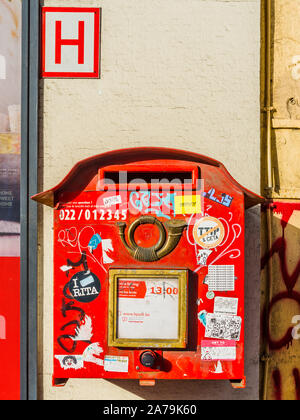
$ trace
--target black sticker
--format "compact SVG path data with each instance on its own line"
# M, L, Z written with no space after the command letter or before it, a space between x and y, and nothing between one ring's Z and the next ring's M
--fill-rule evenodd
M101 290L101 286L100 281L96 275L88 270L89 271L82 271L75 273L68 284L68 286L70 293L74 299L80 302L91 302L97 298Z

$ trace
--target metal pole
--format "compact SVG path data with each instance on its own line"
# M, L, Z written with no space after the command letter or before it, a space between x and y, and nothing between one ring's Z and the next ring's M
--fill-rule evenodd
M272 112L275 110L271 104L271 53L272 43L271 39L272 25L272 0L265 0L265 107L264 109L266 113L266 143L267 165L267 187L265 188L267 197L271 197L273 192L272 159ZM269 366L269 346L267 338L265 338L265 352L263 360L264 364L262 397L264 401L267 399L268 376ZM266 290L267 294L265 299L266 309L266 317L265 322L269 323L268 310L269 305L272 295L272 263L271 259L268 259L267 270L267 281ZM267 244L267 249L270 250L272 245L272 207L268 203L266 211L266 222Z
M22 1L22 112L21 135L21 194L20 211L21 233L21 379L21 400L37 400L37 395L37 209L36 204L31 201L29 197L37 192L38 144L38 97L39 67L39 1L33 0Z

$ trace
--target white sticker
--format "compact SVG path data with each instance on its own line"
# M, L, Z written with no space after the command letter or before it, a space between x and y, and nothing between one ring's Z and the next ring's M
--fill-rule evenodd
M119 195L116 196L106 197L103 198L103 203L105 208L110 207L117 204L121 204L122 202L121 196Z
M201 360L212 361L224 360L231 361L236 360L236 342L232 340L202 340L201 345Z
M196 257L197 259L197 264L199 265L206 266L207 264L207 259L212 252L214 251L206 249L205 249L202 249L198 250L198 253Z
M94 279L91 275L89 276L84 278L80 281L79 282L81 286L81 287L85 287L93 283L94 283Z
M93 363L99 366L103 366L104 362L99 356L103 353L103 349L100 345L100 343L96 342L98 343L93 343L86 347L85 351L84 349L83 357L85 362Z
M208 274L205 279L205 284L208 284L208 291L234 291L235 287L234 265L212 265L208 267Z
M237 315L238 307L238 298L221 297L219 296L215 298L214 303L214 313L223 313L233 315Z
M222 364L220 360L218 360L217 364L215 366L213 371L211 371L212 373L219 374L223 373L223 369Z
M99 357L103 350L99 343L92 343L87 346L82 355L55 355L54 357L59 361L60 365L64 370L71 369L75 369L75 370L83 368L86 362L95 364L102 367L104 363L103 360Z
M105 264L109 264L113 262L115 261L107 255L109 252L113 252L114 250L111 239L103 239L102 242L102 249L103 263Z
M59 268L64 272L68 271L74 267L71 266L64 265Z
M124 356L120 356L106 355L104 358L104 370L110 372L128 372L128 362L129 358Z
M210 338L240 341L241 324L242 320L241 317L221 314L214 314L208 313L206 316L206 324L205 337Z
M75 341L90 341L93 335L92 322L91 318L89 316L85 315L83 322L80 326L76 327L75 332L75 336L73 337L72 335L72 339Z
M75 369L75 370L83 368L84 364L83 356L81 355L55 355L54 357L59 361L60 365L60 367L64 369L65 370L71 369Z

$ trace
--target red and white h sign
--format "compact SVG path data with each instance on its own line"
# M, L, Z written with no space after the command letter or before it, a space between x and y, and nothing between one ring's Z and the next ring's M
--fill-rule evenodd
M42 77L62 77L99 78L100 42L100 8L70 8L44 7L42 10Z

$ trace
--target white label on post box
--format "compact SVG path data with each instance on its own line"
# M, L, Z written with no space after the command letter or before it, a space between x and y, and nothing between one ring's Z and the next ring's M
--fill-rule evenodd
M120 278L118 281L118 338L131 339L177 339L178 335L179 287L177 278L158 279L146 278L140 279Z
M210 265L208 268L208 275L206 276L205 283L208 284L208 291L234 291L235 287L234 265Z
M230 361L236 360L236 341L232 340L201 340L201 360L213 361L222 360L232 360Z
M215 297L214 304L214 313L224 313L233 315L237 315L238 307L238 298L233 298L225 297L217 296L219 297Z
M47 77L99 77L100 21L100 9L86 8L51 8L45 7L43 10L43 29L42 76Z
M128 372L128 357L124 356L105 355L104 360L104 369L105 371L114 372Z

